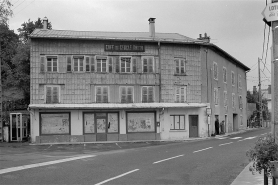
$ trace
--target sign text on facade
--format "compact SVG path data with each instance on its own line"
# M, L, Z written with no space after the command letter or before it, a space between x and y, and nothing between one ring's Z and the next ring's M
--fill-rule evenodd
M128 44L105 44L105 46L104 50L106 51L110 51L125 52L144 52L145 50L145 49L144 45Z

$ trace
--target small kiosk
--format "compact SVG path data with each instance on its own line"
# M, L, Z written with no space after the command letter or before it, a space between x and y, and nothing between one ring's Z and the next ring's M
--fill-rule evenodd
M10 113L10 141L22 141L25 139L27 139L30 132L30 121L29 114L17 113Z

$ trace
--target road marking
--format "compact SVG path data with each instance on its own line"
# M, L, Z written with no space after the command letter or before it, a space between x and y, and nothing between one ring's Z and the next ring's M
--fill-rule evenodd
M165 159L158 161L154 162L153 164L159 163L165 161L179 157L183 156L185 155L179 155L177 156Z
M110 181L124 176L139 170L140 169L137 169L130 171L120 175L106 180L98 183L94 185L100 185Z
M196 153L202 151L207 150L211 148L212 148L214 147L209 147L207 148L195 151L192 153Z
M229 138L232 139L239 139L243 137L235 137L233 138Z
M262 134L260 135L263 135L268 134L266 133Z
M48 149L53 146L51 145L47 148L43 150L46 150Z
M216 138L219 139L227 139L227 137L218 137L220 138Z
M258 136L253 136L255 137L250 137L242 139L243 140L238 140L238 142L246 140L253 139L257 137Z
M87 155L85 156L81 156L69 158L57 160L51 161L40 163L33 164L20 166L16 167L14 167L3 169L0 170L0 174L10 173L11 172L23 170L37 167L45 166L55 164L71 161L81 159L92 157L96 156L94 155Z
M228 143L221 144L218 146L229 145L227 144L232 144L234 142L230 142Z

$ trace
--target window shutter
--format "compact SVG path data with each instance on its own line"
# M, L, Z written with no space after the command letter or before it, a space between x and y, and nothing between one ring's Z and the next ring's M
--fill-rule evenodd
M147 102L147 87L142 87L142 101L143 103Z
M147 58L143 58L143 72L148 72L148 64L147 66L148 63Z
M95 62L94 57L91 57L91 70L90 68L91 72L95 72Z
M46 103L51 103L51 87L46 87Z
M119 73L120 71L120 64L119 57L116 57L116 73Z
M86 64L86 72L89 72L90 70L90 57L86 56L85 58Z
M181 74L184 74L185 72L185 61L183 60L181 60Z
M121 103L126 103L126 88L125 87L121 87Z
M153 72L153 59L151 56L148 60L148 72L151 73Z
M133 67L132 72L135 73L137 72L137 62L136 58L132 58L132 63Z
M153 87L149 87L148 90L148 102L153 102L153 93L154 95Z
M71 56L68 56L67 59L67 72L71 72L72 70L72 68L71 65L72 67Z
M101 87L96 87L96 102L99 103L101 102Z
M53 87L53 103L59 103L59 88L57 87Z
M127 101L128 103L132 103L133 102L132 97L132 93L133 95L132 91L132 87L127 87Z
M46 57L42 56L40 58L40 72L45 72L45 58Z
M112 57L109 57L109 68L108 66L109 70L108 68L109 73L112 73L113 71L113 67L112 63L113 65L113 61Z

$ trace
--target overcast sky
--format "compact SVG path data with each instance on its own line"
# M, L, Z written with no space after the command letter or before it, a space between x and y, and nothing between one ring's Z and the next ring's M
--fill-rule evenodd
M38 17L42 18L46 16L52 24L52 29L65 30L96 31L138 32L148 32L149 27L148 22L148 18L152 17L156 18L155 28L156 32L167 33L178 33L193 38L197 38L201 34L207 33L211 38L211 42L218 46L247 66L252 69L247 74L247 88L251 90L254 85L258 86L258 58L263 58L263 63L266 61L266 68L261 63L261 69L265 71L261 74L262 80L262 88L266 88L270 83L270 52L267 53L267 61L266 59L266 50L270 51L272 40L272 36L270 32L268 48L267 45L269 29L266 25L265 34L265 50L263 56L264 30L263 16L261 14L266 5L266 0L163 0L150 0L146 1L142 0L12 0L14 16L9 20L10 29L17 31L23 22L27 22L28 20L35 21ZM267 0L268 4L272 0Z

